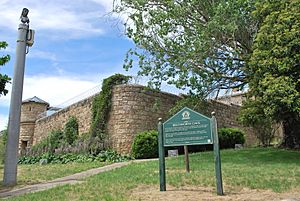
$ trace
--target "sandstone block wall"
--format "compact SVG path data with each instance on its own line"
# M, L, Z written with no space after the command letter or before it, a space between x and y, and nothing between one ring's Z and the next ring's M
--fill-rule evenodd
M156 92L151 90L147 90L144 86L136 85L118 85L113 88L112 97L112 106L107 125L107 129L110 145L113 149L120 153L129 153L135 135L141 131L157 129L157 122L158 118L163 118L163 122L169 118L169 111L181 97L172 94L161 92ZM69 117L74 116L78 119L79 127L79 133L81 134L89 131L92 113L91 109L94 96L92 96L59 111L50 116L37 120L36 123L34 133L34 144L42 138L48 135L51 130L62 129ZM253 132L250 128L245 128L240 126L237 121L239 110L239 106L232 106L213 101L209 101L206 111L206 115L209 116L212 111L216 111L216 117L218 121L218 127L236 127L241 128L247 133L246 137L247 145L251 145L256 142Z
M40 118L46 115L45 114L44 112L47 111L47 107L48 105L40 103L32 102L24 103L22 103L21 112L21 121L19 122L34 122L38 119L36 118Z
M43 117L44 116L48 106L47 104L34 102L24 102L26 103L22 103L21 111L20 130L20 137L19 144L20 152L33 144L33 138L35 126L35 121L39 118Z
M245 137L246 141L245 145L248 146L253 145L257 143L257 140L253 129L249 127L244 127L239 124L237 120L240 111L240 107L236 105L230 105L222 103L215 101L209 101L208 107L208 111L211 111L209 112L215 111L215 115L217 120L218 128L229 127L239 128L245 132L246 136Z
M61 129L59 130L63 130L65 124L71 116L73 116L77 118L79 127L79 132L80 134L88 132L90 127L92 114L92 103L94 96L92 96L88 98L71 105L47 117L42 118L37 120L35 126L33 143L39 142L41 139L48 135L51 131Z
M21 124L20 129L20 137L19 146L21 149L21 145L22 141L26 141L27 142L27 146L30 147L32 145L33 141L33 136L35 125L35 123L33 122L25 122Z
M171 94L167 93L155 92L147 89L143 86L137 85L120 85L115 87L113 91L111 112L110 112L108 124L108 131L112 148L116 150L120 153L130 153L132 143L135 135L141 131L157 129L158 118L163 118L165 121L168 116L168 111L175 105L176 101L180 99L178 96Z

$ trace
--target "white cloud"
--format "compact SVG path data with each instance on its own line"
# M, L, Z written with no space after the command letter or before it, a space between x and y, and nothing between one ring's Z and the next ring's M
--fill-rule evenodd
M41 33L41 31L47 32L46 34L50 38L68 39L71 38L81 38L90 36L103 34L105 29L101 23L99 18L103 17L104 15L112 10L113 0L76 0L78 1L68 0L63 1L57 0L50 0L52 1L44 0L37 1L31 0L24 0L21 2L17 0L1 0L0 7L1 5L0 20L0 27L12 30L15 30L20 22L19 17L23 7L27 7L29 10L30 26Z
M86 80L74 77L62 76L52 76L40 75L38 76L30 76L25 78L24 88L23 95L23 99L32 98L30 97L36 96L50 103L50 105L58 105L67 100L89 89L94 87L96 85L101 84L91 80Z
M24 80L23 95L23 100L36 96L42 99L47 102L52 106L64 107L83 99L88 97L100 91L100 86L102 82L99 75L82 75L78 76L70 75L61 75L57 76L45 75L38 75L34 76L25 76ZM7 86L9 93L5 96L0 96L0 108L7 108L7 115L4 111L0 113L0 130L4 128L7 124L8 118L8 113L10 101L11 93L11 84ZM104 74L100 76L103 78L105 78L111 75L112 74Z
M92 76L81 77L69 76L56 76L40 75L35 76L25 76L24 80L23 95L23 100L36 96L48 102L51 106L55 106L60 105L66 101L100 84L99 80ZM11 85L8 85L7 88L10 92L5 96L0 96L0 106L3 108L7 108L7 112L10 103L11 91ZM7 117L8 114L1 113L1 117L2 118ZM3 120L1 119L1 125L2 125ZM77 97L80 98L85 98L83 97Z
M4 130L6 128L8 121L8 117L9 116L0 114L0 131Z
M54 53L40 50L36 49L35 50L34 48L30 50L30 54L27 55L28 58L37 58L50 60L54 62L57 61L57 57Z

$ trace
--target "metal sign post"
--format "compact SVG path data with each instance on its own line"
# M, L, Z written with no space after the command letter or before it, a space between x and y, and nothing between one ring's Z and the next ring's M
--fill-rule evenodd
M160 184L160 191L166 191L166 183L165 166L165 153L163 143L163 127L162 120L163 119L159 118L158 127L158 138L159 144L158 142L159 150L159 166Z

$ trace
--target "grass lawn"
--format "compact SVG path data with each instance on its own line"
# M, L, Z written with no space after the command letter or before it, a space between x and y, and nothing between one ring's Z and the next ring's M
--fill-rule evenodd
M300 152L281 150L270 148L265 149L261 148L254 149L232 150L225 150L221 152L223 179L225 193L230 189L240 189L244 187L254 189L269 189L275 192L285 192L294 189L300 189ZM159 189L158 161L150 161L142 163L134 163L127 166L87 178L85 182L81 184L60 186L49 190L30 194L8 199L9 200L96 200L116 201L129 200L132 190L142 186L153 186ZM211 187L215 188L215 184L214 161L212 152L202 152L204 153L191 154L190 159L191 173L185 173L185 168L182 156L166 160L167 176L167 192L169 187L176 188L180 188L183 186L194 186ZM69 169L66 165L65 169Z
M18 165L18 186L22 186L31 184L40 183L46 181L52 180L58 178L73 174L86 170L103 166L108 164L110 163L98 162L92 162L90 163L80 163L58 164L53 164L41 165L37 164L33 165ZM4 166L0 164L0 171L1 179L0 190L5 188L2 186L3 170Z

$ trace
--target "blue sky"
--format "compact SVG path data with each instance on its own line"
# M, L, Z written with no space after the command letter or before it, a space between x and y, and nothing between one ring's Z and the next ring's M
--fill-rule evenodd
M0 68L1 73L7 74L12 77L15 58L15 50L17 33L17 29L19 22L19 17L23 7L29 8L30 28L35 30L35 42L26 58L26 63L23 96L23 100L31 97L36 96L48 102L54 107L75 96L100 84L102 79L116 73L131 74L135 74L135 71L127 72L122 68L123 61L127 50L135 45L123 34L122 25L122 18L115 15L108 15L112 8L113 0L42 0L1 0L0 3L1 10L0 15L0 41L8 41L9 47L4 51L1 50L0 55L7 54L11 54L11 59L9 63ZM10 94L0 97L0 131L7 123L10 98Z

